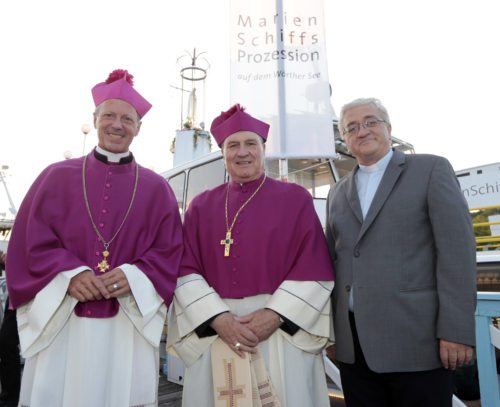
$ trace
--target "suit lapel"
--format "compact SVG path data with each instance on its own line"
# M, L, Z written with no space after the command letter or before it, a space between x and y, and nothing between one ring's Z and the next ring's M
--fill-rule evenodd
M375 219L392 191L397 180L404 169L405 159L404 153L403 153L398 150L394 150L393 156L389 162L374 197L361 228L358 240L361 239L364 234L368 229Z
M353 212L360 223L363 223L363 219L361 207L358 194L357 192L357 188L355 180L355 175L359 167L357 167L347 175L348 179L346 185L347 188L346 193L346 197L350 207Z

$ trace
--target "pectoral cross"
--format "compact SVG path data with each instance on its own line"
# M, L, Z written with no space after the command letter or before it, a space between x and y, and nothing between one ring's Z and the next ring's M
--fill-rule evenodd
M234 243L234 241L231 237L231 231L227 231L225 239L221 240L220 243L220 244L225 246L224 249L224 257L229 257L230 253L230 245Z
M110 251L106 250L102 252L103 258L103 260L102 261L98 263L97 267L99 268L99 271L103 273L110 268L109 264L107 261L107 257L109 256L109 252Z

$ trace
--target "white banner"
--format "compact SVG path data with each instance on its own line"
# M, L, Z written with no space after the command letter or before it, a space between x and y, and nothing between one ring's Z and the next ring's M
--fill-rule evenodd
M500 163L496 163L459 171L456 172L461 189L470 209L483 207L500 205Z
M332 157L335 153L335 149L332 120L335 116L330 100L330 90L328 77L324 29L323 0L231 0L231 83L231 103L238 103L247 108L248 112L271 125L270 132L266 148L266 156L276 158L311 158Z

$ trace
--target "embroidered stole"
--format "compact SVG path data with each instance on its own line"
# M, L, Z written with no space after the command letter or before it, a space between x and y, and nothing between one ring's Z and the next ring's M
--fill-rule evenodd
M252 354L246 353L243 360L219 338L217 338L211 348L212 369L214 392L214 403L215 407L281 407L281 403L273 387L260 351L257 349L257 354Z

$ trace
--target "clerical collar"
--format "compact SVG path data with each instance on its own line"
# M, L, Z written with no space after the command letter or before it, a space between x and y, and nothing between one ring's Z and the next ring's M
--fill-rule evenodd
M392 147L387 154L377 162L371 165L366 166L366 165L359 164L359 170L362 172L367 173L371 173L379 171L384 171L386 168L391 158L392 158L393 152Z
M243 183L236 182L232 180L229 181L229 185L231 189L244 190L248 191L249 190L253 190L257 188L259 186L265 175L265 173L263 173L260 177L254 180Z
M106 163L110 163L127 164L133 161L133 154L129 151L122 153L113 153L105 150L98 146L94 150L94 155L96 159L100 161Z

